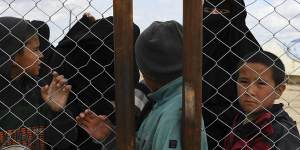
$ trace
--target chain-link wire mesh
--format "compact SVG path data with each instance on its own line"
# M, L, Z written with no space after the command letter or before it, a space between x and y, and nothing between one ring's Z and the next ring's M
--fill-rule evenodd
M110 144L114 144L116 132L114 131L115 117L113 59L114 55L113 40L113 18L107 16L112 16L112 1L106 0L99 1L85 0L1 0L0 5L0 16L12 16L29 20L26 24L37 29L40 42L40 49L43 54L42 61L39 65L40 71L38 77L33 77L27 72L23 70L25 75L18 75L11 79L11 72L3 74L2 70L11 71L7 67L16 66L20 68L16 57L23 48L17 47L14 52L7 52L5 47L1 47L1 74L0 105L1 109L0 124L0 149L13 145L23 145L31 149L99 149L103 147L109 148ZM210 149L222 149L227 138L232 137L231 133L238 138L237 142L251 140L258 136L266 137L271 147L280 148L277 144L290 139L287 135L291 133L293 136L290 145L296 144L300 140L292 127L300 127L299 112L300 57L299 46L300 28L299 24L300 14L300 0L204 0L203 36L203 112L206 130ZM241 70L233 66L243 59L243 55L250 52L259 52L263 50L270 51L276 55L284 62L288 79L287 87L283 94L275 103L284 103L283 109L298 123L296 125L288 126L278 120L278 114L271 114L274 118L272 121L285 130L275 141L261 130L266 124L262 126L255 124L251 127L259 130L246 138L237 133L241 127L246 130L248 126L233 126L234 120L241 121L235 118L235 114L246 114L239 107L236 88L240 83L234 76ZM67 103L59 107L60 111L54 111L50 106L47 98L45 103L40 95L40 89L45 85L51 83L54 70L63 75L72 87ZM110 125L106 125L113 134L102 141L97 141L77 124L75 117L86 109L90 109L98 115L103 115L110 120ZM19 33L11 33L13 40L20 42L30 48L29 41L16 35L24 33L25 28L18 29L22 21L18 21L11 29L6 27L7 31L17 28ZM270 97L277 90L261 76L263 83L273 91L266 97ZM1 38L1 45L12 45L4 41L6 35ZM97 19L88 16L82 17L85 12L89 12ZM243 88L250 88L255 83L251 83ZM247 122L237 122L238 125L245 125ZM48 97L55 96L57 92L53 92ZM247 118L249 122L256 121L252 118ZM32 63L24 70L28 69L36 63ZM265 107L261 110L272 112ZM47 31L50 27L50 39ZM40 55L34 52L28 54ZM259 100L254 96L250 96L254 99ZM277 128L273 128L275 133Z
M113 23L112 12L112 1L101 1L100 3L95 1L37 1L3 0L0 7L1 17L7 16L21 18L29 21L18 20L12 23L11 18L1 21L1 30L13 31L7 35L2 34L1 49L1 89L1 129L0 136L1 150L16 145L23 145L30 149L100 149L115 140L115 136L106 140L105 143L99 142L93 138L76 123L75 117L88 108L98 115L103 115L110 120L112 127L115 123L114 85L113 62L114 58L113 43ZM25 35L32 27L37 29L40 42L40 46ZM50 86L54 83L57 84L67 84L72 85L72 89L69 95L68 101L61 102L61 97L67 94L65 87L52 88L59 85ZM7 49L15 46L2 46L15 44L15 43L23 45L12 53ZM45 98L41 96L42 90L47 83L49 85L46 94L49 94ZM55 71L64 76L65 80L57 81L64 77L51 74ZM11 70L17 70L16 77L11 76ZM36 73L30 71L31 68L41 70ZM82 16L86 12L90 12L94 17L88 15ZM24 67L24 62L28 62L28 66ZM52 105L57 106L56 109L48 106ZM111 126L112 135L115 135L114 131ZM18 61L19 55L23 60ZM42 55L38 50L40 48ZM40 57L41 61L36 58ZM29 44L33 43L33 47ZM26 50L23 46L27 46ZM60 101L55 100L60 98Z
M203 112L210 149L219 149L223 148L228 149L267 149L271 148L280 149L295 149L299 147L299 137L297 129L297 124L299 127L299 109L297 99L299 92L297 92L299 71L299 52L297 49L299 34L299 29L297 21L299 18L299 1L289 0L276 1L262 0L247 0L211 1L207 0L204 5L203 60L204 64L203 81L203 104L204 108ZM278 66L277 59L273 59L271 64L264 62L272 58L267 54L262 51L268 51L278 56L285 64L288 83L283 95L278 91L280 85L267 81L266 73L269 69L274 74L270 76L271 81L277 81L276 77L280 72L275 72L276 68L282 71L284 70ZM253 63L265 64L263 71L259 71L256 66L253 69ZM280 105L275 105L271 108L269 103L280 97L275 103L284 103L283 110ZM284 109L298 123L296 124L285 114ZM252 58L245 59L245 55L252 53ZM251 79L251 71L256 75L255 80ZM241 65L237 67L238 62L247 64L245 66ZM258 54L268 55L264 58ZM261 87L256 85L261 83ZM263 105L258 108L257 105ZM268 89L271 91L264 91Z

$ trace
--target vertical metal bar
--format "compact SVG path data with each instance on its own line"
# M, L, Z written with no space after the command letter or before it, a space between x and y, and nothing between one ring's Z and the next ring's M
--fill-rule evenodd
M202 97L202 25L203 11L202 0L183 0L183 9L184 41L184 67L183 76L184 80L183 91L183 147L184 150L197 150L201 149L201 125Z
M117 150L134 150L135 146L135 131L134 108L134 96L133 89L134 91L133 80L133 27L132 0L113 0L114 20L114 33L115 65L115 76L116 86L115 90L117 121L117 129L116 127L117 135Z

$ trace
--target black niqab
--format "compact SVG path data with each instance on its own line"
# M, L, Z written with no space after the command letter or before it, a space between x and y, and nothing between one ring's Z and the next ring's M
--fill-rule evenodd
M218 143L214 140L220 141L230 129L229 127L232 119L234 107L237 107L235 103L237 98L235 78L233 75L236 70L236 66L242 56L250 52L258 51L262 50L258 43L246 25L245 18L246 20L246 12L245 5L243 0L207 0L204 4L204 18L203 23L204 27L203 40L203 84L203 99L204 107L203 112L206 129L208 136L209 149L215 149ZM220 13L216 12L210 12L216 8Z

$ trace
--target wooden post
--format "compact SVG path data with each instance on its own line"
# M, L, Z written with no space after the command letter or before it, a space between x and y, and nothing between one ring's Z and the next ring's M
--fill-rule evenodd
M203 11L202 0L183 0L183 11L184 41L184 67L183 76L184 80L183 91L183 147L184 150L201 150L201 125L202 97L202 25Z
M135 146L135 131L134 108L134 96L133 73L133 27L132 0L113 0L114 18L114 38L115 60L115 76L116 86L115 90L117 121L117 125L116 129L117 133L117 150L134 150Z

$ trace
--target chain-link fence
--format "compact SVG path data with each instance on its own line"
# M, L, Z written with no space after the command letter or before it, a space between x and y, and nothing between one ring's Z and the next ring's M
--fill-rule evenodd
M2 23L1 38L3 38L1 44L1 114L1 150L13 145L22 145L32 149L100 149L105 146L100 142L96 142L81 128L76 123L75 117L88 108L97 114L104 115L111 120L112 124L115 124L114 81L114 65L113 61L114 55L113 46L113 23L112 12L112 1L101 1L100 3L95 1L31 1L26 0L22 1L1 1L1 17L7 16L11 16L28 20L27 22L13 18L3 18ZM64 87L55 90L52 85L52 93L51 86L53 82L59 84L66 84L65 81L57 82L51 80L57 75L51 75L54 70L65 77L68 83L72 88L67 102L59 102L55 99L61 99L61 95L69 95L65 93L60 95ZM30 37L29 43L23 36L30 34L32 27L36 29L40 40L39 44L32 42ZM11 53L5 45L24 44L30 51L19 52L19 49ZM23 53L33 57L21 62L17 61L17 57L18 53ZM49 89L46 93L47 97L40 97L45 93L39 90L48 84ZM29 72L33 69L40 69L38 77L31 76L38 73ZM12 77L9 72L11 70L17 70L17 75ZM90 12L95 18L88 15L82 16L86 12ZM34 58L37 54L43 62L41 62ZM10 69L5 67L16 66L17 69ZM50 107L52 102L59 108ZM37 49L40 49L43 55L37 53ZM10 34L5 32L4 30L13 32ZM116 139L111 138L107 143ZM12 64L7 62L13 60ZM6 23L11 21L11 25ZM24 62L28 62L27 67Z
M132 55L114 54L115 46L120 49L125 47L118 46L114 41L116 30L113 16L113 1L105 0L98 1L88 0L1 0L0 5L1 48L0 55L0 113L0 148L4 149L16 147L34 149L115 149L117 134L129 134L135 131L133 123L125 124L129 126L115 130L116 124L115 77L129 74L134 77L121 84L128 84L129 89L117 85L117 98L122 99L124 94L138 83L140 74L134 64L130 74L125 63L119 66L120 62L126 62L127 56L129 65L134 63ZM202 97L198 97L198 91L196 97L202 100L202 110L209 149L266 149L273 148L282 149L284 144L288 143L293 148L299 146L300 140L296 128L300 126L299 120L300 60L299 42L300 34L300 2L295 0L206 0L203 2L202 61ZM254 72L258 76L253 79L248 76L239 77L244 66L238 64L253 60L245 54L263 51L269 51L278 56L284 63L288 80L286 88L282 95L275 103L284 103L283 110L276 104L276 110L268 108L264 103L281 94L267 76L268 68L272 68L273 79L275 62L260 72L248 64L251 71L246 76ZM141 122L141 113L145 116L143 109L147 102L143 94L139 95L138 91L147 92L137 86L135 90L135 108L129 107L135 110L127 114L135 113L137 127ZM75 116L86 115L94 116L90 120L97 120L94 115L90 115L90 111L82 114L87 108L104 120L105 124L95 124L88 127L79 123ZM137 26L145 22L137 22L133 19L135 23L132 29L133 37L128 33L129 42L133 44L139 34L146 26ZM240 93L237 89L249 89L257 84L258 91L271 90L264 98L247 91ZM244 95L249 95L255 102L245 104L252 105L263 105L260 109L256 108L246 111L242 101ZM99 129L110 133L108 137L97 140ZM119 71L115 71L114 55L124 57L122 61L117 62ZM167 8L174 1L167 1L157 3ZM192 74L194 68L190 68L183 74ZM133 118L122 118L119 114L120 121L133 120ZM195 40L199 41L198 36L191 33L186 35L194 36ZM159 16L162 11L152 12L154 16ZM136 18L143 20L141 16L133 13ZM119 103L119 108L130 103ZM133 141L127 140L129 149ZM283 112L286 111L296 124ZM250 63L266 63L254 60ZM134 135L124 135L120 139L125 138ZM118 17L117 24L123 21ZM193 32L197 27L191 25ZM39 46L35 40L39 37ZM73 86L69 94L69 85ZM188 138L182 142L188 143ZM162 21L167 17L161 16ZM155 21L148 18L149 22ZM119 112L125 113L126 109ZM17 17L8 18L3 16ZM189 27L187 23L183 26ZM124 96L125 101L129 100ZM130 81L134 81L134 86Z

